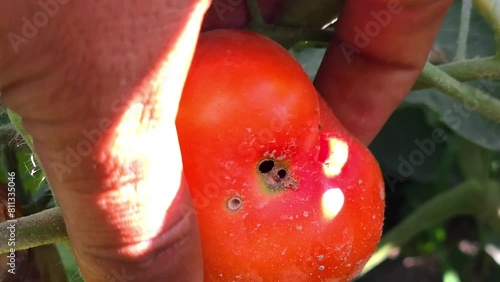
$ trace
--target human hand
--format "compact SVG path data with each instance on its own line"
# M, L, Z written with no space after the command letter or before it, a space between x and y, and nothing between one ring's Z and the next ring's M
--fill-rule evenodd
M127 279L146 281L160 281L171 280L200 281L202 276L201 250L195 215L185 213L178 207L192 205L187 187L182 177L182 165L175 125L177 107L203 16L208 6L209 1L111 1L101 2L59 1L8 1L0 13L0 84L3 102L23 118L23 125L33 139L34 146L62 212L73 250L85 281L104 281ZM27 19L42 20L35 16L46 11L39 3L51 3L52 16L47 18L46 24L37 29L23 28ZM13 41L11 32L23 35L26 41Z
M138 3L109 2L91 7L86 3L69 2L59 5L60 9L28 42L15 45L6 37L11 30L21 30L23 16L37 13L41 7L32 1L10 4L1 12L0 33L0 85L5 104L23 117L25 127L33 138L35 147L62 211L73 247L84 278L89 281L108 280L118 273L146 281L165 280L200 281L202 276L201 253L195 218L178 207L192 205L188 190L181 177L182 169L174 123L178 103L207 1L160 1L151 0ZM363 23L363 14L353 0L346 3L344 14L358 14L352 21L339 22L338 31L314 83L347 128L364 142L368 143L409 90L424 62L436 31L450 1L440 1L441 5L423 4L434 17L430 24L411 39L422 43L417 46L410 41L396 40L391 50L414 45L416 55L408 60L406 53L401 53L387 61L387 53L377 45L377 38L396 37L405 30L385 34L384 30L366 47L351 57L353 64L349 64L338 48L340 42L350 42L356 46L348 30ZM242 27L247 21L244 4L241 0L222 23L213 7L209 12L204 25L205 30L220 27ZM274 18L285 1L265 1L264 13L270 21ZM379 83L378 87L358 89L360 79ZM379 79L391 76L392 86L380 85ZM372 69L380 65L378 61L384 62L384 76ZM70 158L71 150L79 152L80 161ZM372 1L375 8L387 1ZM150 148L164 148L162 154ZM400 14L394 20L406 17ZM422 22L426 14L421 11ZM169 183L162 187L157 183Z

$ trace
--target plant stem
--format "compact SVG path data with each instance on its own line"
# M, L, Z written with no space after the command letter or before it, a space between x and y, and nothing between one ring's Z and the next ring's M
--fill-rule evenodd
M469 31L470 22L471 8L471 0L463 0L462 3L461 18L459 32L457 42L457 50L453 61L461 61L466 59L466 52L467 42Z
M500 124L500 100L493 97L474 87L461 83L439 68L427 62L420 77L420 80L427 85L432 85L432 86L481 114L487 118Z
M476 180L472 180L463 183L435 197L424 204L410 215L401 223L395 227L384 236L381 241L377 250L365 266L361 274L362 275L366 273L388 258L393 251L406 243L423 230L430 228L444 221L459 215L474 215L480 220L484 221L496 230L500 230L500 216L498 213L500 202L500 183L491 181L485 182L480 182Z
M257 1L258 0L245 0L250 16L250 26L260 25L264 25L265 24L263 18L259 5Z
M500 61L494 57L485 57L487 58L474 59L444 64L436 67L438 68L460 82L483 80L491 81L496 80L500 80ZM434 86L425 84L421 78L415 84L412 90L419 90L429 88Z
M0 145L5 145L13 147L18 144L19 139L21 139L17 137L19 136L16 130L12 125L8 124L4 125L0 125Z
M15 248L17 250L22 250L32 248L38 246L50 244L58 242L64 242L68 244L69 240L67 236L65 224L60 210L57 206L56 208L48 209L35 214L19 218L15 221L8 221L0 223L0 249L0 253L4 253L9 252L12 247L8 245L9 240L7 239L15 233ZM12 225L12 229L7 229Z
M281 26L277 26L264 23L260 8L256 0L246 0L246 2L251 18L250 22L246 29L262 34L272 39L288 49L299 42L306 41L329 42L332 35L332 30L322 30L318 28L295 27Z
M11 123L17 131L23 138L26 143L32 152L35 153L33 146L33 141L31 135L28 134L22 125L22 119L19 115L12 111L8 109L7 108L7 112Z
M278 21L279 25L294 26L304 26L312 28L322 28L326 24L337 18L342 8L344 1L342 0L295 0L293 1L287 1Z
M41 195L37 196L39 197L34 202L30 203L22 208L23 212L23 213L28 215L37 213L42 211L46 209L48 205L52 200L52 193L48 185L45 187L40 188L44 190Z
M306 41L321 42L330 42L332 35L332 30L325 30L310 28L298 28L294 27L274 26L265 24L263 25L259 25L249 26L247 29L251 30L258 33L262 34L270 38L279 43L287 49L288 49L300 42Z

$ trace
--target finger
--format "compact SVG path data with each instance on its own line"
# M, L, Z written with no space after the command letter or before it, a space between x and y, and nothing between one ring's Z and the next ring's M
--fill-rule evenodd
M1 32L14 32L28 41L0 62L0 82L4 103L23 117L24 126L32 136L35 147L62 211L75 254L85 281L202 281L202 259L196 220L192 211L192 201L182 175L182 165L175 126L175 118L180 97L202 20L210 1L165 1L149 0L136 2L110 1L68 1L52 0L59 9L51 15L40 6L19 14L35 25L37 31L27 37L24 28L25 20L13 18L2 23ZM33 20L35 11L46 13L47 23L37 26ZM0 34L0 46L9 46L7 36Z
M334 37L329 46L315 79L315 86L342 123L355 136L365 144L369 144L380 130L389 117L410 90L422 69L440 25L453 0L427 0L421 1L399 0L347 0L336 24Z

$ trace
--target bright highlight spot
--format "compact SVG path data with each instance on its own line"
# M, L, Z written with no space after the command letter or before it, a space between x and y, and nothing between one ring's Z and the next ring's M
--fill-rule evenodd
M329 177L334 177L339 174L346 163L348 158L348 145L343 141L335 138L329 139L329 149L330 151L328 159L324 162L323 167L324 173Z
M342 191L338 188L331 188L324 192L324 193L322 197L322 210L325 216L330 219L334 218L340 211L342 209L344 201L344 196Z

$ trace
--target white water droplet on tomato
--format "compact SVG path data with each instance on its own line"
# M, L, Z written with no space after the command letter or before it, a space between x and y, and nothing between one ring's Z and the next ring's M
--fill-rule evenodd
M323 193L322 198L322 210L324 214L327 218L332 219L339 213L343 206L344 202L344 195L340 188L330 188Z

